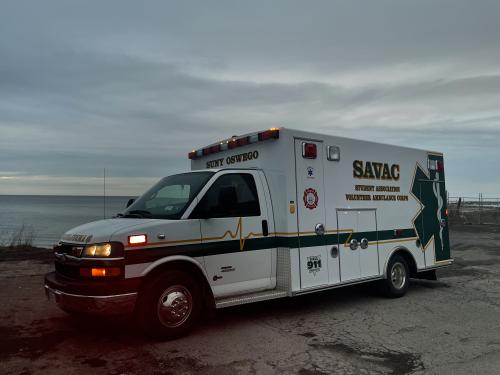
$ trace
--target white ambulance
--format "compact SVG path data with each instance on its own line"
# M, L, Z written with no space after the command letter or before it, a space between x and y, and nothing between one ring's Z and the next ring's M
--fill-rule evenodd
M45 291L66 312L116 314L134 312L140 325L147 334L162 338L173 338L187 333L201 316L217 308L303 294L376 280L388 296L399 297L406 293L410 277L435 279L435 269L451 264L443 157L441 153L281 128L274 128L262 132L232 137L189 153L192 171L163 178L115 218L88 223L68 231L55 248L55 271L45 276Z

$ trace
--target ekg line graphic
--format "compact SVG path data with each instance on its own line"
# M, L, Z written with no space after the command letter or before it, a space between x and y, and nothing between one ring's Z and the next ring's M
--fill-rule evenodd
M203 237L202 240L212 241L213 240L223 240L228 236L233 239L237 238L239 235L239 245L241 252L244 248L246 240L252 237L261 237L263 233L257 233L249 232L245 237L243 234L243 222L242 217L240 217L236 228L235 233L228 229L222 236L216 237Z

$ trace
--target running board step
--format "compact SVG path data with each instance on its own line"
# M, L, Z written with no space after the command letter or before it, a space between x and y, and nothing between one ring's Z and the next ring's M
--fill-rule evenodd
M274 289L275 290L271 290L258 292L237 296L223 298L215 300L216 308L223 308L238 305L256 302L280 298L288 296L288 292Z

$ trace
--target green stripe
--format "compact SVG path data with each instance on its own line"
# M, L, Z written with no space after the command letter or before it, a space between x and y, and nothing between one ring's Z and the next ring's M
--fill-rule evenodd
M287 237L265 237L245 240L244 250L240 250L240 240L235 240L221 241L205 243L175 246L141 249L127 250L125 255L126 259L126 264L133 264L149 262L168 256L175 255L185 255L193 257L200 256L206 256L230 253L234 253L242 251L251 251L267 249L279 247L298 248L303 248L346 243L349 238L361 241L364 237L370 241L403 240L408 238L417 237L413 228L409 228L402 231L401 235L396 236L393 230L365 232L348 233L329 234L322 236L315 235Z

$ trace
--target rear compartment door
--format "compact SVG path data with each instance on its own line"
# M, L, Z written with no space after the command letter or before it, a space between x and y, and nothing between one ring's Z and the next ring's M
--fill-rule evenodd
M328 284L328 263L325 230L325 201L324 196L323 145L321 141L301 139L295 139L295 156L297 200L297 210L301 289L310 288Z
M348 231L349 235L339 235L339 239L345 237L345 240L339 240L339 251L341 278L341 282L347 282L359 279L372 277L380 274L379 265L376 213L376 209L342 209L337 211L339 231Z

